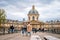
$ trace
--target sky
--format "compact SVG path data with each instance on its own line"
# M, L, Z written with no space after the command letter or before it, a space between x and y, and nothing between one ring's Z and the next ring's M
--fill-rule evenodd
M26 21L27 19L28 21L28 15L27 15L32 8L32 5L35 5L35 7L39 14L40 14L39 19L39 20L43 21L52 20L60 20L60 0L0 0L0 9L3 9L7 12L5 12L7 17L5 18L9 19L22 21L24 17Z

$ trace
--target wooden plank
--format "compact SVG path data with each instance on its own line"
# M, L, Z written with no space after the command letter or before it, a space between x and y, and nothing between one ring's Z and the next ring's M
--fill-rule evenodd
M30 40L42 40L39 35L32 35Z
M60 39L49 35L47 35L43 37L45 38L43 39L48 40L60 40Z

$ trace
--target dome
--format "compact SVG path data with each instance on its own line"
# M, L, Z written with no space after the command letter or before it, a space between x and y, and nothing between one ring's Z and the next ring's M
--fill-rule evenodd
M30 9L29 14L38 14L38 11L36 10L31 10Z
M38 12L39 11L35 10L35 6L33 4L32 8L33 9L29 11L29 14L38 14Z

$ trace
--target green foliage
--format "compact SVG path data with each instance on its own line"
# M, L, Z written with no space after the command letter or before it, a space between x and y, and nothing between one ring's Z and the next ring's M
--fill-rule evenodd
M6 19L5 10L4 9L0 9L0 27L3 22L4 24Z

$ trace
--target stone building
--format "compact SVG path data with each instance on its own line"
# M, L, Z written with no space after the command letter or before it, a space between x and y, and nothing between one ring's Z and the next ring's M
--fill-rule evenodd
M12 26L14 26L14 30L18 31L16 30L20 31L23 24L23 22L16 20L6 19L5 23L4 24L2 23L0 27L0 33L8 33L10 26L14 25Z
M37 29L41 28L41 27L44 23L40 21L39 20L39 16L40 16L37 10L36 10L34 5L33 4L32 8L28 13L28 19L27 24L29 21L32 27L33 28L37 28Z
M34 5L33 5L31 10L28 12L27 17L28 15L28 20L24 22L28 24L29 21L32 27L33 28L40 29L38 28L43 28L47 30L53 30L57 31L60 30L60 22L51 22L53 23L49 22L45 22L45 23L40 21L39 18L40 15L38 11L36 10ZM14 29L21 30L22 25L23 27L23 22L21 22L17 20L8 20L8 18L4 24L0 24L3 26L2 27L8 28L12 25L16 28Z
M51 22L47 22L44 24L44 28L45 28L49 31L55 32L56 33L60 33L60 21L49 21Z
M33 28L37 28L38 29L42 27L43 27L43 25L44 23L39 21L39 16L40 16L37 10L36 10L34 5L33 5L31 10L28 12L27 17L28 15L28 20L24 22L28 24L29 21L32 27ZM3 27L7 27L8 28L12 25L17 28L20 28L20 30L23 25L23 22L21 22L17 20L13 20L7 19L5 23L3 24L5 25L1 24Z

